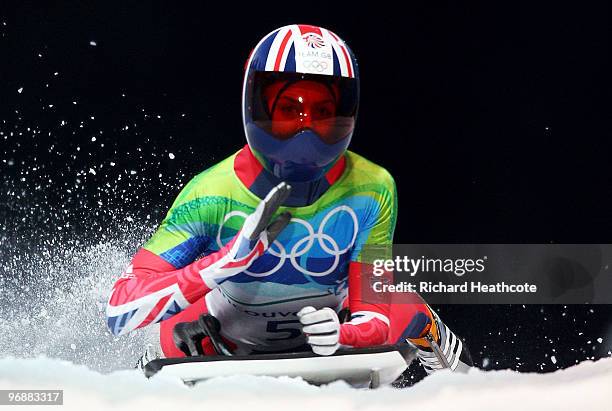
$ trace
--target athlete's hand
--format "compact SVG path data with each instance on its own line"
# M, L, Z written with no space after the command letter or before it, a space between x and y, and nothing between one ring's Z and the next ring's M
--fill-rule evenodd
M274 214L290 194L291 188L288 184L282 182L271 190L267 195L260 203L252 214L247 217L240 233L246 240L253 241L262 240L265 244L266 250L278 235L288 224L292 215L288 212L282 213L278 218L271 222L272 215Z
M260 256L264 254L280 233L290 222L291 216L289 212L282 213L272 222L272 217L289 195L291 187L283 182L273 188L259 204L253 213L247 217L241 229L232 240L211 259L213 254L207 257L213 263L199 270L201 276L208 287L213 288L221 281L245 270Z
M339 346L340 324L337 314L334 310L328 307L318 310L311 306L308 306L301 309L297 314L301 324L303 333L307 336L307 342L311 347L313 352L320 355L331 355L335 353Z

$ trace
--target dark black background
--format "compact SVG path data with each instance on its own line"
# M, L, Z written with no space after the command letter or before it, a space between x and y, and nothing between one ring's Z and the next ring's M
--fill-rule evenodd
M379 3L252 3L248 6L211 4L204 2L52 2L16 2L0 12L0 127L2 187L0 202L6 238L41 238L41 221L48 225L49 219L39 214L21 220L23 202L41 201L53 214L62 209L70 210L72 225L62 231L76 234L92 219L100 231L112 236L117 211L157 222L188 178L229 155L244 144L240 110L242 71L248 54L260 38L278 26L294 23L316 24L332 29L350 45L359 60L362 83L360 115L351 149L387 168L395 177L400 197L396 243L609 243L612 238L612 175L610 168L609 10L606 3L489 2L481 4L415 2L402 6ZM468 341L479 366L489 357L488 367L539 371L568 366L586 358L605 356L612 347L612 309L603 306L449 307L439 307L443 318Z

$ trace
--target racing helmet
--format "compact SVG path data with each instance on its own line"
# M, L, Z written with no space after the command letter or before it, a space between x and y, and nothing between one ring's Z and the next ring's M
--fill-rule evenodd
M310 25L288 25L275 30L264 37L253 50L246 64L243 88L243 124L249 147L263 167L280 179L291 182L305 182L320 178L345 152L353 136L359 101L359 77L357 63L351 50L336 34L324 28Z

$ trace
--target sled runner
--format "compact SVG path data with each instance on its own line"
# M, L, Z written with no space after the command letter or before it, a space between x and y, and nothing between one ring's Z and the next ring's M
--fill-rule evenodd
M342 380L355 387L367 387L374 388L392 383L401 376L415 356L415 348L407 344L362 348L342 349L330 356L321 356L308 352L243 355L233 355L219 335L218 321L210 315L202 315L200 319L191 323L177 324L174 331L175 343L186 353L187 357L156 359L145 365L145 373L148 378L154 375L166 375L177 376L189 385L211 378L224 376L249 375L278 377L282 376L299 377L310 383L317 385L330 383L335 381ZM217 354L204 356L201 351L201 341L206 335L210 338Z

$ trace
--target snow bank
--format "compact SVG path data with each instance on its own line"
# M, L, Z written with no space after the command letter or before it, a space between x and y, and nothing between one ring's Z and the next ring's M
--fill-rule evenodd
M148 380L135 370L116 371L109 374L103 374L67 361L44 358L28 359L0 358L0 389L64 389L64 409L87 410L109 409L128 410L174 409L223 410L265 410L288 409L292 411L343 410L418 410L423 409L482 410L559 410L563 409L612 410L612 357L592 363L588 361L567 369L548 374L521 374L511 371L473 371L466 375L443 372L431 376L409 389L382 388L375 390L355 390L340 382L322 387L312 386L298 379L259 377L234 377L213 379L191 388L184 385L177 379L159 376Z

